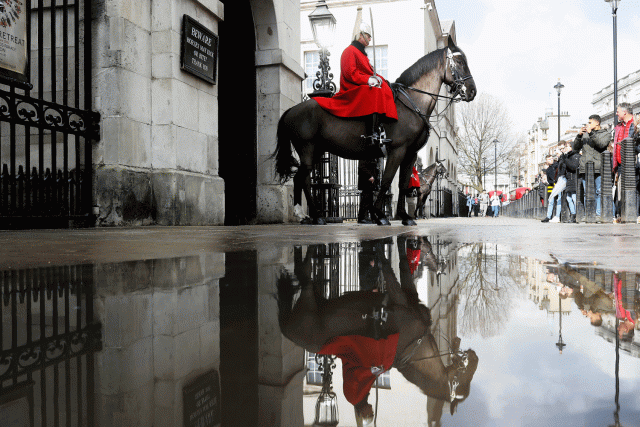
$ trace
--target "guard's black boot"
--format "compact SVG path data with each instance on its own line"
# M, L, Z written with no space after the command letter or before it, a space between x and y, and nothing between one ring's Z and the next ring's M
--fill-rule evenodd
M541 221L541 222L546 223L550 221L551 220L547 217L546 217L542 220Z
M577 222L576 219L576 214L571 214L570 217L570 221L568 222L572 223L576 223Z
M372 147L371 150L376 153L376 157L387 157L388 153L388 146L392 141L391 139L383 138L381 136L378 113L374 113L365 119L365 127L366 135L361 135L369 144Z

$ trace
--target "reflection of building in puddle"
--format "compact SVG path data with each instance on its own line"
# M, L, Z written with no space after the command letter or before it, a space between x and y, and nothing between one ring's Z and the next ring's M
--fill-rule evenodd
M1 396L7 396L7 390L28 387L31 403L32 425L76 425L91 426L126 425L162 425L183 425L183 404L191 417L207 417L220 408L216 389L211 382L217 382L217 374L211 376L212 370L218 370L220 358L218 280L223 273L224 258L224 254L122 263L57 267L0 273L0 287L3 296L0 307L2 318L0 364ZM2 399L0 408L4 418L8 402ZM24 415L16 413L13 419L20 426Z
M101 325L94 318L94 269L90 266L71 266L0 272L0 316L2 320L0 331L0 397L0 417L6 425L46 425L52 421L57 425L90 425L96 412L94 384L96 367L93 354L101 348Z
M619 279L620 291L620 304L636 316L640 305L640 289L638 275L634 273L619 273L588 266L550 265L538 260L529 259L526 263L527 272L528 296L541 310L545 310L555 319L561 311L563 316L572 314L582 315L596 327L596 334L615 345L615 333L618 321L615 308L616 302L614 295L614 283ZM640 357L640 334L635 333L632 338L619 344L622 350L629 353L635 357ZM640 328L636 319L635 327L636 331Z

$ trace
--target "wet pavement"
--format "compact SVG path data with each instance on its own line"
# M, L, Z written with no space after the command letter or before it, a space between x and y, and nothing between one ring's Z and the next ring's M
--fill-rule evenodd
M315 418L336 408L340 426L358 426L358 419L371 415L378 426L617 426L640 426L640 335L636 321L640 306L640 225L542 224L536 221L501 218L452 218L419 221L418 227L361 226L350 223L322 226L274 225L270 226L150 228L12 232L0 232L1 335L0 370L0 426L218 426L312 426Z

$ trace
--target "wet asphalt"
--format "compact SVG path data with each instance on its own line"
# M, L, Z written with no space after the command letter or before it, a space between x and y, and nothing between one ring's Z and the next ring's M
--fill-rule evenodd
M321 226L290 224L258 225L230 227L155 227L75 229L71 230L25 230L0 232L0 270L60 265L93 264L178 257L207 253L216 253L249 250L259 250L275 246L356 241L408 234L426 236L436 235L460 244L482 242L501 245L502 249L513 254L534 257L542 260L594 265L606 269L640 272L640 224L545 224L536 220L501 217L495 218L453 218L418 220L418 226L404 226L398 221L392 221L391 226L362 225L351 222Z

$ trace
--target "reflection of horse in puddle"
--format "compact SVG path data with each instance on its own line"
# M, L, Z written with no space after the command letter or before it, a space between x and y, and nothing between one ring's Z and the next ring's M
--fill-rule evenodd
M382 292L376 290L350 292L333 299L325 299L319 295L319 281L314 278L314 265L312 261L318 252L319 246L310 246L303 259L302 248L295 248L294 273L299 285L295 283L294 277L286 271L282 274L278 282L279 318L282 334L311 353L323 353L328 348L340 348L341 354L337 354L343 361L344 392L347 399L357 408L362 407L360 399L364 396L364 403L370 407L366 401L368 393L378 375L394 366L409 381L419 387L422 392L437 401L428 400L429 420L438 423L445 402L449 402L452 415L457 405L468 396L470 385L479 361L473 350L460 351L458 338L451 348L441 352L430 329L432 323L429 309L420 302L415 284L411 276L405 250L406 237L398 237L398 247L402 285L398 281L389 261L382 250L376 250L376 261L386 289ZM361 341L367 341L367 352L374 353L378 348L382 355L363 354ZM450 355L451 364L445 365L442 358L446 355ZM424 241L420 247L430 250L429 241ZM346 359L349 364L349 374L344 368ZM360 389L354 392L353 380ZM389 364L382 363L385 353ZM393 351L389 360L388 351ZM359 369L361 374L352 374ZM298 297L294 304L295 296L299 291ZM347 378L351 374L358 378Z

